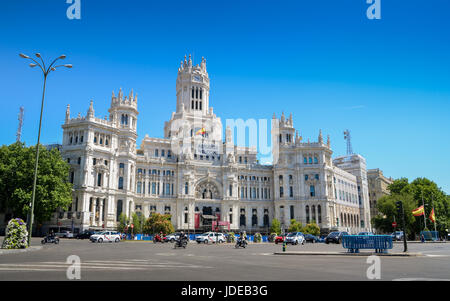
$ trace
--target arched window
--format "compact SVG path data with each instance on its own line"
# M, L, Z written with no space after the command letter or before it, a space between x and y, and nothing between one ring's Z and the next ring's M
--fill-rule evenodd
M309 164L312 164L312 157L309 157Z
M257 226L258 222L257 214L257 210L255 209L253 209L252 222L252 226Z
M316 215L315 206L313 205L311 209L312 213L311 211L312 215L312 220L315 221L316 221Z
M198 99L199 97L199 93L197 92L199 92L197 87L196 89L196 97L194 98Z
M185 182L185 194L188 194L189 192L189 183L187 182Z
M314 164L318 164L318 158L316 157L314 157Z
M119 221L119 218L123 210L123 202L122 200L118 200L117 202L116 215L116 221Z
M321 209L321 205L319 205L317 206L318 216L318 223L320 224L322 222Z
M192 98L194 98L194 92L195 94L194 90L194 87L192 87Z
M306 218L306 223L309 223L310 217L309 207L308 204L305 208Z
M200 99L202 99L202 93L203 89L200 89Z
M246 226L246 222L245 209L241 208L240 213L241 213L240 216L240 226Z
M199 110L202 110L202 101L199 101Z

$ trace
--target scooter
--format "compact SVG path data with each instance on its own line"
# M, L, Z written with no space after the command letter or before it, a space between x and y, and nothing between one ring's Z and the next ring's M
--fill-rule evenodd
M55 236L51 236L49 235L45 237L44 238L41 242L43 244L50 243L59 244L59 238Z
M177 239L175 242L174 246L175 250L177 248L186 248L187 244L187 239Z
M235 247L236 248L243 247L241 248L246 248L247 244L247 241L239 238L236 242Z

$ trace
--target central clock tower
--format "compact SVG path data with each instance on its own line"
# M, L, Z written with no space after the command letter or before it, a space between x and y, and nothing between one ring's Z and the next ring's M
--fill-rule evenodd
M178 70L177 82L176 83L177 103L176 112L179 113L184 109L187 113L195 113L195 115L206 116L209 112L209 77L206 68L206 61L203 57L200 65L193 66L191 56L189 54L189 60L186 60L186 55L183 62L182 61Z

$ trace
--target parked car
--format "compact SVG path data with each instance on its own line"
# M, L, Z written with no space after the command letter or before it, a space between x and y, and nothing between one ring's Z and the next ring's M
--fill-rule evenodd
M78 233L76 236L77 239L89 239L91 235L96 234L96 232L94 231L90 231L86 230L81 233Z
M337 232L332 232L328 234L328 235L325 239L325 243L328 244L331 242L334 243L340 244L342 240L342 236L345 235L349 235L349 233L347 232L341 232L335 231Z
M275 238L275 244L282 243L283 243L283 242L285 239L285 235L277 235Z
M310 234L304 234L305 241L308 242L314 243L319 242L319 238L317 236Z
M226 240L225 236L223 233L207 232L208 233L204 233L196 237L197 244L198 243L206 243L204 244L211 243L224 243Z
M403 240L403 231L396 231L391 234L392 238L394 241L398 241Z
M372 232L359 232L358 235L376 235Z
M61 231L57 233L55 233L55 236L61 238L72 238L74 237L73 233L67 230L65 231Z
M169 234L163 237L163 241L166 242L172 242L172 243L179 238L180 234L180 232L174 232L176 233Z
M116 232L109 231L105 231L103 232L97 233L90 236L90 238L89 238L91 242L96 242L100 243L105 242L116 242L116 243L120 242L121 238L121 237L120 233Z
M305 238L303 234L304 233L298 232L292 232L294 233L289 233L286 237L286 241L287 245L289 243L295 245L302 244L302 246L305 242Z

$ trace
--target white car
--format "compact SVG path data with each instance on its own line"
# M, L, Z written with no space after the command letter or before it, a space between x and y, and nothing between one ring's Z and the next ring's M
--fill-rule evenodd
M102 232L91 235L89 239L92 241L90 242L96 242L100 243L105 242L116 242L116 243L120 242L121 238L121 236L118 232L104 231L106 232Z
M172 243L179 239L180 233L178 232L177 232L170 234L167 235L162 239L166 242L172 242Z
M60 238L73 238L74 236L72 232L68 231L60 231L62 232L55 233L55 237L56 236Z
M226 240L225 235L222 233L209 232L198 235L196 239L197 243L206 243L204 244L211 243L224 243Z
M292 232L294 233L289 233L286 237L286 243L289 244L289 243L295 245L302 244L302 246L305 242L305 239L303 233L299 232Z

